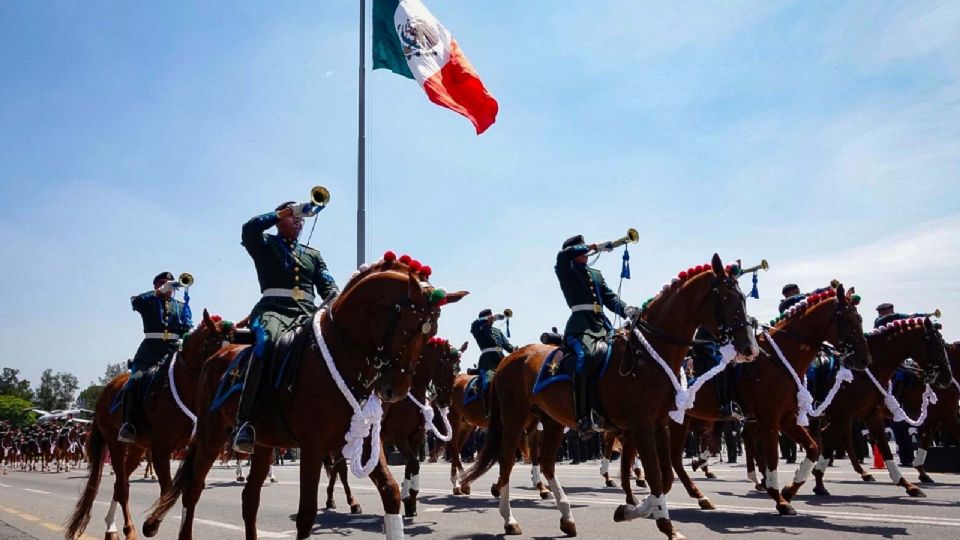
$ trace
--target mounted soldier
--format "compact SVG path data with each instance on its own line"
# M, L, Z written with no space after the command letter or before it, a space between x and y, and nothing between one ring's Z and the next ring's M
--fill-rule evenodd
M487 394L490 380L500 362L504 357L504 351L511 354L516 348L508 340L499 328L494 327L494 321L508 319L513 313L508 309L502 314L494 315L491 309L484 309L478 314L478 318L471 324L470 330L480 349L481 355L478 361L479 390L484 408L485 415L489 416L489 401Z
M577 235L566 240L557 256L555 270L563 294L571 313L564 330L563 342L576 356L576 367L574 375L574 399L578 430L582 436L594 431L596 427L593 416L593 392L589 380L603 361L607 351L606 342L613 332L612 324L603 312L603 306L625 319L632 319L637 315L638 309L625 303L607 285L600 271L587 265L588 254L612 248L613 243L587 245L582 235Z
M174 297L176 290L192 285L193 279L188 273L181 274L180 281L175 281L171 272L162 272L153 279L153 290L131 297L132 309L142 317L144 337L131 362L131 375L124 389L122 399L123 423L118 432L118 441L132 443L136 437L135 422L139 400L139 382L146 374L149 369L162 363L166 357L179 349L183 337L192 327L191 315L188 295L183 303Z
M689 349L695 375L699 376L714 368L722 361L719 344L717 344L717 338L708 330L704 327L700 327L696 331L694 339L695 345ZM722 420L735 420L742 419L742 410L731 395L730 386L730 379L735 376L735 371L731 369L725 369L714 377L717 399L719 406L719 415Z
M340 292L318 250L299 243L298 239L303 226L304 218L314 216L323 209L329 196L324 188L313 189L313 202L305 203L286 202L276 207L275 211L254 217L244 224L242 231L242 244L254 262L262 296L249 315L250 327L256 338L256 345L248 366L238 409L236 428L232 448L238 452L253 453L256 435L251 421L255 412L259 383L265 364L271 357L276 343L283 334L314 315L316 310L314 290L324 301L331 298ZM267 230L275 226L278 234L266 234Z

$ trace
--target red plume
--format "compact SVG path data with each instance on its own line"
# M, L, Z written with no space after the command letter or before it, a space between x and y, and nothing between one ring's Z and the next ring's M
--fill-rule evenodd
M400 256L399 261L404 264L409 264L411 260L410 256L406 254Z
M389 250L384 253L383 258L386 262L391 262L395 260L397 258L396 254L392 251Z
M687 279L688 275L688 272L686 271L681 271L680 273L679 271L678 277L680 280L684 280Z
M425 265L420 268L420 271L421 275L425 278L429 278L432 274L432 270L430 266Z

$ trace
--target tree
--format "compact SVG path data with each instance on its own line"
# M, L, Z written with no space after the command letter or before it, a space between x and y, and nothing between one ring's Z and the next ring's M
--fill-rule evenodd
M35 414L28 409L33 405L28 401L15 395L0 395L0 421L9 421L13 427L22 427L30 425L35 422Z
M33 399L33 392L30 387L30 382L27 380L20 380L19 375L20 371L17 369L4 367L0 376L0 395L8 395L15 396L28 401Z
M104 376L100 377L99 382L100 385L106 385L117 376L128 371L128 368L125 363L115 363L107 365Z
M49 411L68 408L74 402L74 395L79 386L76 376L69 373L61 372L53 373L52 369L47 369L42 373L39 386L36 391L34 400L37 407Z
M92 384L82 391L80 393L77 398L77 407L91 410L95 410L96 404L105 387L104 385L96 384Z

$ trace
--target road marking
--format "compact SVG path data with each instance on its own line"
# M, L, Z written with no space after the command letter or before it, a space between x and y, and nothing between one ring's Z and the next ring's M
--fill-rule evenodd
M21 488L25 491L34 493L48 495L52 492L40 490L28 488Z
M11 486L6 484L0 483L0 487L9 488L13 486Z
M63 530L61 526L51 523L47 522L44 522L40 524L46 528L54 531L58 531L58 532Z
M217 521L199 518L195 517L193 521L201 524L244 533L245 527ZM286 538L290 536L286 534L267 531L258 529L257 532L258 537L263 538ZM181 516L174 516L175 519L181 519Z

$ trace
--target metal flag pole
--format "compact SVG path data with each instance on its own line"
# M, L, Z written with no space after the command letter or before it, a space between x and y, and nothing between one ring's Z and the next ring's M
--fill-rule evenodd
M360 0L359 81L358 118L358 162L357 177L358 193L357 226L357 264L358 268L366 262L365 244L365 160L365 8L366 0Z

